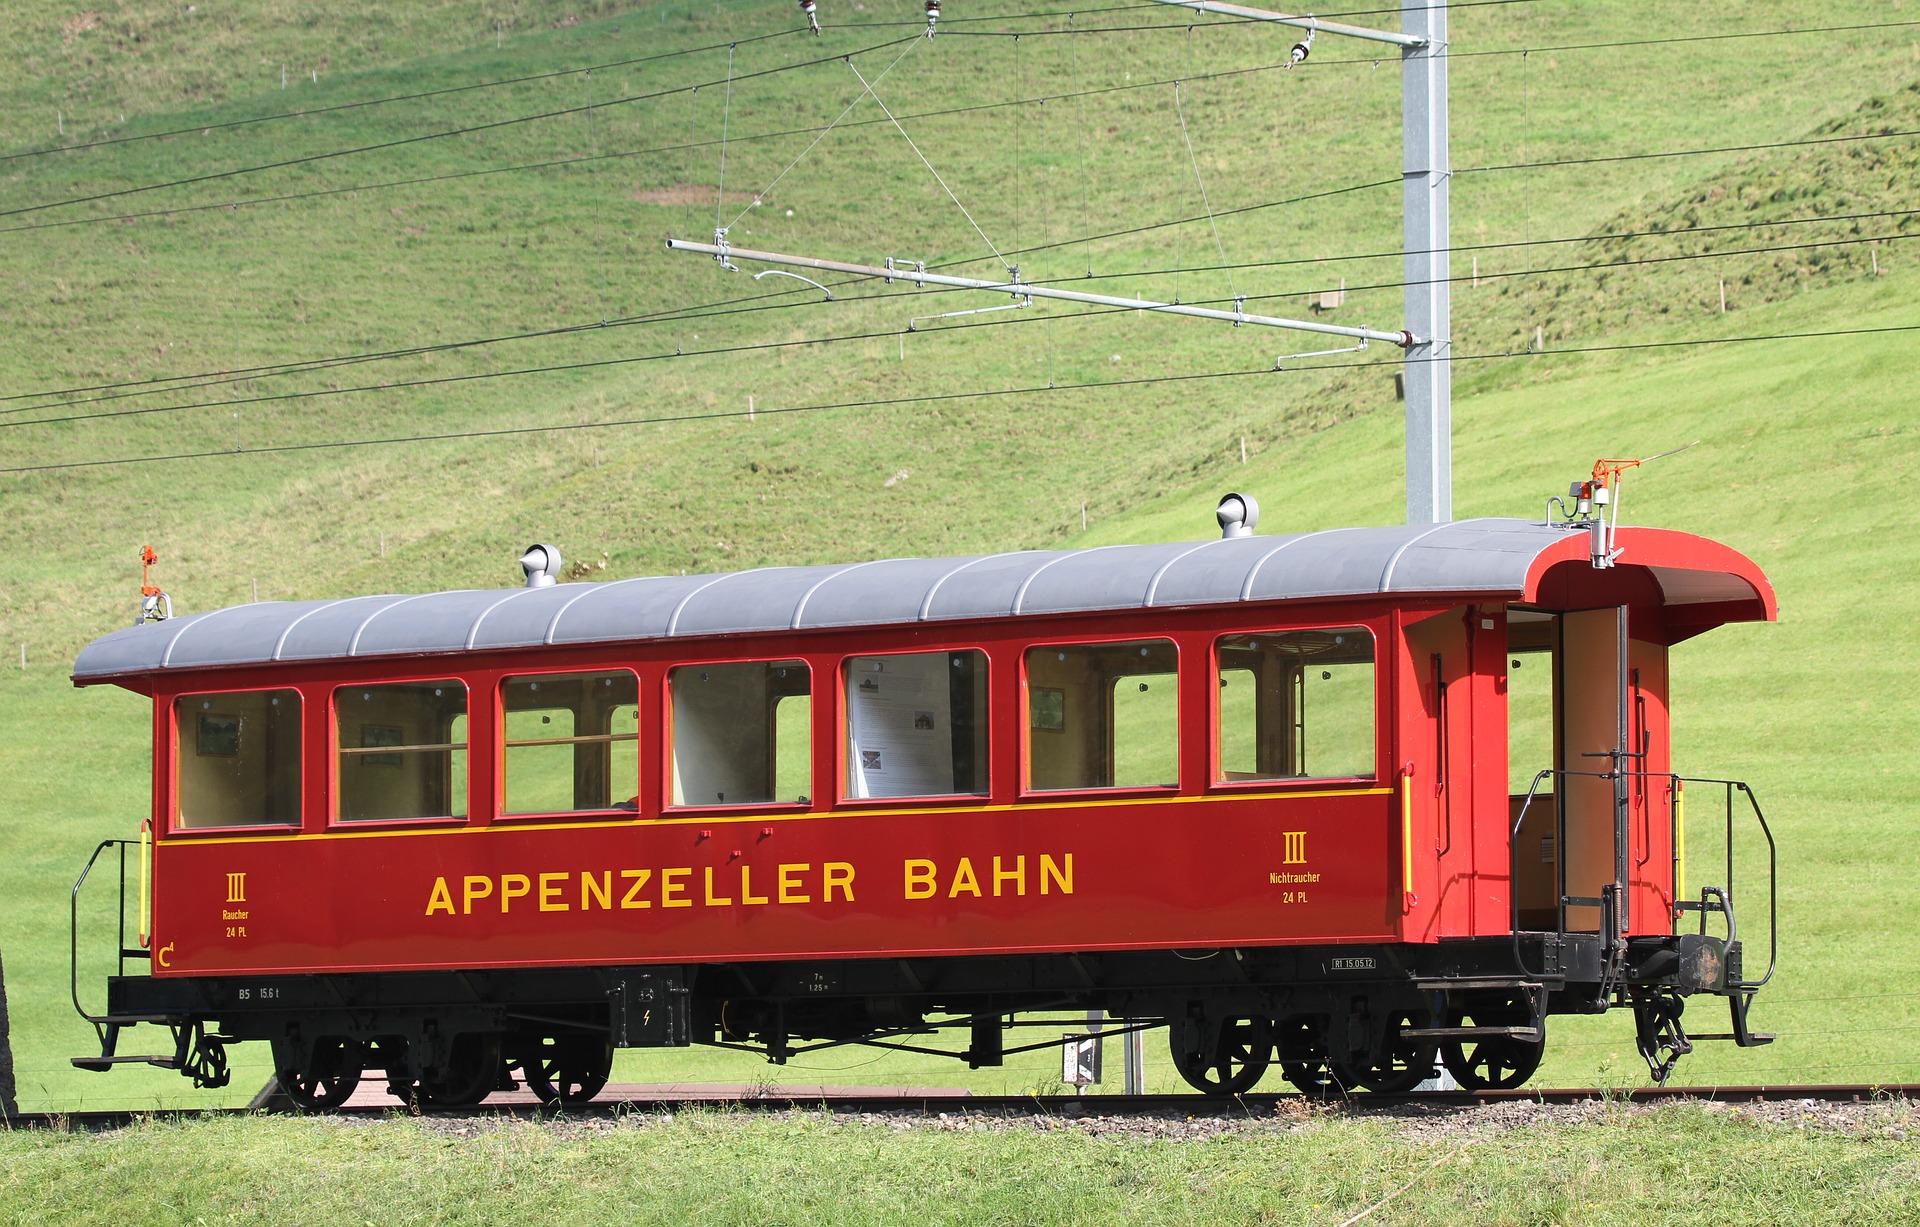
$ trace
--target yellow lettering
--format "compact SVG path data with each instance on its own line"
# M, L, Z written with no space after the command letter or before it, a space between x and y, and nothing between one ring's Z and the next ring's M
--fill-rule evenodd
M662 870L661 907L693 907L693 901L683 897L686 888L682 880L690 876L691 868L680 867Z
M934 862L928 860L910 859L903 863L905 877L904 899L922 899L932 897L937 889L936 873L937 868Z
M844 862L828 862L823 867L823 902L832 902L835 886L840 888L846 902L854 902L852 886L855 871L852 864Z
M741 903L755 905L769 903L769 898L765 896L754 896L751 891L750 880L750 866L744 863L741 866Z
M569 906L558 897L567 874L559 872L540 873L538 880L539 886L539 909L543 911L570 911Z
M463 899L462 914L471 914L473 902L492 896L493 884L490 877L482 876L466 876L463 881Z
M582 871L580 878L581 888L580 909L584 911L590 909L596 898L601 909L610 909L612 905L612 871L604 871L598 879L590 872Z
M704 886L705 902L707 906L723 906L732 904L733 899L717 897L714 892L714 868L709 866L704 868Z
M968 858L963 857L958 861L948 893L948 898L954 898L964 891L979 897L982 893L973 869Z
M997 898L1003 894L1002 883L1010 880L1015 883L1015 895L1024 896L1026 892L1025 867L1025 856L1021 855L1015 858L1014 867L1011 871L1003 871L1001 858L997 855L993 859L993 893Z
M453 915L455 911L446 879L442 877L437 877L431 892L425 914L430 916L443 907L447 914Z
M1057 884L1062 894L1073 894L1073 853L1065 853L1061 864L1057 864L1050 855L1042 854L1040 858L1040 895L1049 894L1049 880Z
M810 863L792 864L783 864L778 866L777 877L778 896L781 903L807 903L811 901L809 895L797 893L804 884L796 879L796 875L807 872L811 867Z
M531 881L527 875L519 874L503 874L500 879L500 910L504 914L510 910L511 901L516 898L525 897L531 893Z
M652 871L648 869L630 869L621 871L622 881L632 880L633 884L623 895L620 906L624 910L644 909L652 906L651 901L638 898L639 893L650 879Z

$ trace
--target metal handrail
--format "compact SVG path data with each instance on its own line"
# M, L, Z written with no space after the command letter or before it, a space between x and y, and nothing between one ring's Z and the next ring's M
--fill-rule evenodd
M1725 862L1724 903L1731 924L1734 889L1734 863L1733 846L1734 818L1733 795L1736 790L1745 797L1767 846L1769 925L1769 961L1766 973L1757 980L1728 981L1730 987L1752 991L1766 984L1776 971L1778 947L1777 926L1777 845L1757 798L1748 784L1738 780L1671 775L1676 803L1676 851L1680 845L1678 801L1681 793L1680 785L1695 784L1721 787L1724 791L1724 820ZM1681 911L1700 910L1704 927L1704 904L1675 899L1676 925Z
M1752 788L1743 781L1706 777L1687 777L1668 772L1623 771L1587 772L1546 769L1535 774L1509 835L1510 930L1519 931L1519 897L1510 884L1518 879L1517 838L1543 781L1559 777L1618 778L1666 778L1672 786L1671 809L1674 831L1676 893L1681 884L1679 858L1684 843L1682 785L1690 784L1717 786L1724 790L1725 855L1724 886L1715 892L1723 897L1730 923L1735 872L1733 849L1733 795L1736 790L1745 797L1767 845L1769 925L1769 964L1763 977L1728 982L1731 989L1754 990L1769 982L1777 967L1777 844ZM1556 884L1558 889L1561 931L1565 931L1565 866L1564 831L1556 830ZM1681 911L1705 911L1701 903L1675 899L1675 924Z
M138 841L122 839L106 839L97 846L73 886L70 899L70 995L75 1008L82 1018L99 1028L110 1020L108 1015L93 1015L81 1003L78 993L78 957L79 899L81 891L101 856L111 847L118 850L118 871L117 944L118 974L125 974L127 959L148 957L148 950L127 948L126 887L127 849L138 847Z

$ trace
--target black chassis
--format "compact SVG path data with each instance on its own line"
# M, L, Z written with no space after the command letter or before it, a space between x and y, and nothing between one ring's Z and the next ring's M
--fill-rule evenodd
M945 1028L968 1027L970 1047L953 1055L975 1067L1000 1065L1008 1021L1022 1013L1095 1010L1142 1025L1168 1024L1187 1052L1211 1061L1221 1020L1246 1017L1305 1020L1295 1039L1338 1061L1381 1052L1407 1017L1445 1023L1487 1001L1526 1003L1537 1036L1549 1014L1594 1013L1633 1005L1644 1042L1676 1031L1681 998L1702 991L1731 997L1740 1041L1745 1038L1739 944L1704 935L1635 938L1607 949L1598 935L1549 932L1415 944L1244 947L1212 949L548 968L110 979L102 1058L75 1058L83 1068L109 1068L121 1029L143 1021L173 1028L175 1056L151 1058L211 1086L224 1083L224 1045L266 1039L301 1061L320 1037L344 1036L372 1043L405 1064L389 1072L399 1082L446 1062L456 1035L479 1032L502 1035L509 1057L540 1036L590 1036L620 1047L676 1047L698 1042L758 1051L777 1064L802 1051L840 1044L887 1044L922 1051L904 1040Z

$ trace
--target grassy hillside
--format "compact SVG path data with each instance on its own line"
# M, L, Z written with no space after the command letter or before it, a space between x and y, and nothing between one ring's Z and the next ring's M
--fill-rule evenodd
M1275 355L1325 347L1316 338L1054 306L905 326L996 300L867 285L818 292L663 251L662 234L706 239L719 217L737 243L868 262L889 254L996 276L991 250L869 100L807 153L816 132L860 94L850 55L989 238L1027 277L1300 316L1308 291L1348 284L1338 321L1392 327L1399 314L1398 74L1327 38L1294 73L1272 31L1198 25L1162 8L1034 17L1005 2L951 11L929 43L916 5L823 6L824 36L798 35L790 3L313 8L122 5L69 35L64 18L13 14L0 197L0 469L212 451L200 459L0 474L16 545L0 561L0 928L28 1103L177 1093L173 1075L90 1077L59 1068L87 1040L65 1003L65 888L96 839L130 832L145 799L144 706L130 695L69 689L63 672L82 642L131 618L144 541L183 613L244 600L513 583L518 547L552 539L592 577L1206 533L1213 494L1241 485L1261 495L1270 531L1401 518L1399 417L1387 348L1271 369ZM1704 531L1749 551L1779 582L1783 625L1725 631L1683 648L1680 710L1688 761L1754 781L1784 837L1789 937L1774 1050L1693 1058L1693 1074L1908 1078L1915 964L1896 925L1914 869L1896 834L1914 799L1892 730L1911 709L1916 653L1887 614L1916 582L1900 513L1912 507L1914 342L1900 333L1689 348L1603 348L1914 324L1913 216L1910 210L1916 142L1920 121L1914 26L1722 41L1660 41L1749 29L1890 23L1904 10L1861 1L1767 14L1709 4L1664 13L1658 28L1622 2L1464 7L1453 13L1456 290L1456 513L1530 514L1596 457L1704 445L1629 477L1628 519ZM1627 1033L1565 1036L1554 1080L1590 1080ZM1838 942L1854 974L1836 988L1823 962ZM375 447L332 445L418 435L476 436ZM150 192L134 188L316 158Z

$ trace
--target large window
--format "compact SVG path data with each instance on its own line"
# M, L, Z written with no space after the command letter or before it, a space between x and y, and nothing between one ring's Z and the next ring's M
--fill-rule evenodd
M1028 718L1027 788L1034 790L1169 787L1177 785L1178 713L1177 652L1170 640L1139 640L1126 642L1044 646L1030 649L1025 656Z
M785 803L808 803L811 798L811 693L809 668L800 660L691 665L670 670L669 679L673 726L671 736L672 804L685 806Z
M1219 744L1217 782L1370 776L1375 772L1374 643L1368 630L1353 627L1229 636L1217 644Z
M502 683L504 749L502 813L535 814L638 809L638 684L634 673L621 672L510 677Z
M987 664L983 652L969 651L852 657L845 664L847 728L847 796L853 799L987 793Z
M300 696L293 690L192 694L175 700L177 783L176 829L267 825L299 826L301 818Z
M338 818L347 821L465 816L467 809L467 715L465 686L457 680L344 687L335 692L338 757Z

